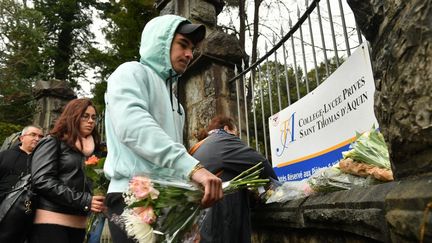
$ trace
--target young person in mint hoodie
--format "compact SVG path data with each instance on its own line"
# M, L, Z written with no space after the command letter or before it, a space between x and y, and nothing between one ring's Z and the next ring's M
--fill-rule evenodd
M178 78L186 69L193 57L193 49L205 38L205 29L203 25L193 24L183 17L172 15L163 15L155 18L148 22L143 31L141 39L139 62L127 62L118 67L108 80L107 92L105 96L106 108L105 119L108 155L105 163L104 172L110 180L110 184L106 200L109 215L121 215L125 206L122 195L127 189L129 180L135 175L146 173L156 176L173 176L186 180L190 180L202 185L205 191L201 202L203 207L209 207L222 198L223 194L220 179L201 166L198 160L189 155L183 144L183 128L185 119L184 110L173 93L172 87L177 82ZM109 225L112 238L114 243L133 242L120 227L110 221Z

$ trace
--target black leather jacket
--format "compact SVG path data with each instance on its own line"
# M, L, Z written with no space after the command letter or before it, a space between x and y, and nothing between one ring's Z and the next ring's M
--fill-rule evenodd
M90 209L92 196L90 192L83 169L85 157L81 152L78 152L54 137L49 136L40 141L33 153L31 165L32 181L33 188L39 198L37 208L55 212L76 215L87 215Z

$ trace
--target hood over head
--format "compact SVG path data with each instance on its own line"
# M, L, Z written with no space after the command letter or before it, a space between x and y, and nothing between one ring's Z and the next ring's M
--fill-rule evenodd
M193 33L194 37L198 36L198 43L204 36L200 37L199 35L205 34L205 26L192 24L190 21L183 17L175 15L162 15L153 19L146 24L141 36L141 43L139 52L140 54L140 62L147 65L153 69L165 80L171 76L178 75L173 69L170 58L170 52L172 41L176 32L184 34L188 37L187 34ZM180 24L185 27L184 29L180 28L177 30ZM204 32L201 31L204 27ZM195 39L191 40L195 42Z

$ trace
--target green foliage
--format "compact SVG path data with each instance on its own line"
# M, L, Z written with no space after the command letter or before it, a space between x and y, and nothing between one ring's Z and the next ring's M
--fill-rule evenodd
M31 123L33 117L34 107L32 88L37 80L61 79L69 82L71 87L79 88L78 79L83 78L87 67L84 58L90 46L93 35L89 30L89 26L92 22L90 8L97 1L93 0L34 0L32 5L27 5L27 1L0 0L0 107L2 111L0 115L0 121L24 125Z
M13 133L18 132L22 130L24 126L16 125L11 123L1 122L0 120L0 146L6 138L13 134Z
M109 183L109 181L105 176L103 172L103 168L105 161L106 158L97 158L96 156L92 156L85 161L84 172L87 178L91 181L92 185L92 191L94 195L105 195L108 189Z
M107 86L107 82L101 81L103 82L97 83L96 83L92 91L94 96L92 100L94 103L98 112L101 114L105 107L104 98L104 93L106 92Z
M99 81L92 90L95 102L99 111L104 110L104 101L103 97L106 89L106 80L111 73L121 64L128 61L139 61L139 48L142 30L147 22L159 14L153 7L154 1L130 0L121 0L119 1L112 1L105 3L98 3L97 8L102 11L101 18L109 23L102 31L106 36L107 41L110 43L110 47L103 50L92 48L87 56L87 60L93 66L98 66L97 77Z
M135 61L139 60L139 47L142 30L147 22L158 15L158 13L153 7L154 1L130 0L122 0L118 1L111 1L108 3L101 3L97 5L98 9L103 11L100 17L108 22L108 25L104 28L102 30L106 37L107 41L111 44L111 48L108 48L102 51L93 49L91 54L95 56L89 56L90 60L101 65L100 76L102 80L106 80L106 77L110 74L122 63L128 61ZM104 61L102 63L98 60Z
M45 58L45 62L48 68L48 73L46 78L54 78L69 81L71 87L75 88L79 88L78 79L85 78L85 72L88 67L83 61L91 46L90 40L94 38L94 34L90 31L89 27L92 22L92 17L90 7L96 4L96 0L38 0L34 2L35 10L39 11L44 17L43 25L46 29L46 46L43 51Z
M96 0L33 0L31 6L28 1L0 0L0 110L0 121L24 126L32 122L34 110L32 88L37 80L59 79L68 81L72 88L81 89L77 80L87 80L85 72L91 67L96 68L97 78L101 82L96 85L93 91L95 95L94 99L99 111L104 109L103 95L106 89L106 78L124 61L138 60L138 51L141 33L144 26L149 20L158 15L153 6L154 0L129 0L111 1L102 3ZM108 26L102 29L111 45L109 49L98 50L91 41L95 37L89 28L92 20L92 7L102 11L101 17L108 22Z
M43 17L38 11L26 7L15 1L9 0L2 0L0 3L0 11L1 13L0 22L0 108L2 111L0 115L0 121L18 124L23 126L31 123L33 108L33 100L31 90L33 83L40 78L45 70L43 63L43 57L40 53L40 48L44 46L45 34L42 24Z
M17 91L13 93L2 98L2 102L0 105L1 112L0 115L0 121L17 124L18 125L24 126L28 124L32 123L33 117L34 105L33 98L30 93L26 93L22 91Z
M34 78L43 68L41 65L41 60L38 47L42 46L45 38L44 29L41 24L43 18L41 14L33 9L26 8L14 1L8 0L3 0L0 6L0 10L2 14L0 22L0 33L1 45L0 60L2 72L0 77L2 81L7 80L19 80L23 79L26 81L24 85L28 84L30 78Z

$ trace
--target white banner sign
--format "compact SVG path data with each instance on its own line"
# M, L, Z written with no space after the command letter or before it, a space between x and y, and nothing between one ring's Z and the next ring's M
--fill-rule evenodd
M371 129L374 124L377 129L378 124L374 114L373 104L375 87L367 44L363 44L328 78L314 90L292 105L269 118L269 125L271 144L272 163L280 181L287 181L300 180L308 177L318 169L335 165L342 156L341 152L348 150L349 144L354 141L356 132L363 132Z

